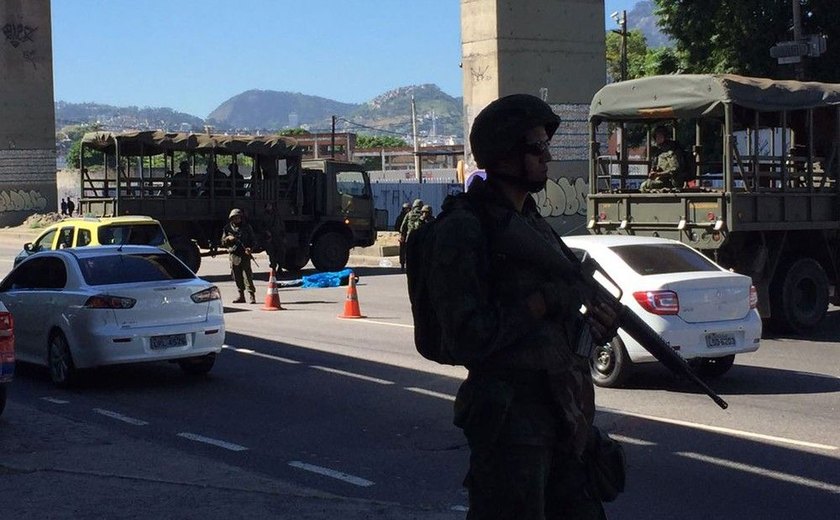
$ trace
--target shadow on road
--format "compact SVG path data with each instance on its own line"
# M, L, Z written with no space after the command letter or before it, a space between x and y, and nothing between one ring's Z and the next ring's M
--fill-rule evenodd
M827 313L825 318L812 330L804 334L799 334L773 330L773 328L765 325L762 335L763 339L789 339L794 340L798 339L810 341L836 342L840 336L840 308L832 307Z

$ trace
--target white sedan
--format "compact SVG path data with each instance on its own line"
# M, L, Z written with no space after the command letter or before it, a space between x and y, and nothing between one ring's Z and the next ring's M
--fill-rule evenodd
M41 252L28 258L11 271L0 284L0 299L14 316L17 360L48 366L53 382L61 386L71 385L81 369L105 365L166 360L177 361L186 373L204 374L211 369L224 342L225 330L219 288L199 278L170 253L151 246L104 246L93 248L74 248Z
M728 271L690 247L676 241L661 238L621 235L564 236L563 241L580 257L590 254L619 286L622 292L621 302L641 318L695 368L699 375L711 377L724 375L734 363L735 355L755 351L759 348L762 329L761 319L756 309L757 297L750 277ZM600 386L611 387L622 385L632 370L633 364L657 361L641 345L620 329L618 336L608 344L596 348L591 365L594 382Z

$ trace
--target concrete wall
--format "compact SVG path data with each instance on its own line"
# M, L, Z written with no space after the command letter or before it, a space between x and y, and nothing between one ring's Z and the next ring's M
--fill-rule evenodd
M461 0L462 58L466 148L468 172L475 168L469 151L468 134L475 115L490 102L502 96L517 93L528 93L543 98L563 120L552 142L552 154L555 160L550 164L549 175L555 185L538 194L538 200L544 206L550 222L560 233L585 232L582 225L585 214L577 209L579 204L572 202L566 192L577 194L578 188L587 182L588 164L588 136L587 123L589 104L595 92L604 85L606 77L604 11L604 0Z
M56 181L54 109L50 4L49 0L0 0L0 102L0 225L17 225L32 213L56 210Z

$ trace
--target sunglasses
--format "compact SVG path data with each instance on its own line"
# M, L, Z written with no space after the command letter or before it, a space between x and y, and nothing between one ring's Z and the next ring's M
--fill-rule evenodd
M537 156L542 156L546 152L550 150L550 138L549 140L539 141L530 143L526 143L522 145L522 149L524 153Z

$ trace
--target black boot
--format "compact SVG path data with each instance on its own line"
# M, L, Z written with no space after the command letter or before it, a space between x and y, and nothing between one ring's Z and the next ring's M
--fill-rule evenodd
M249 293L250 297L250 304L256 304L257 302L255 298L255 293L253 292L251 292Z
M238 298L232 301L232 303L245 303L244 292L240 291L239 294Z

